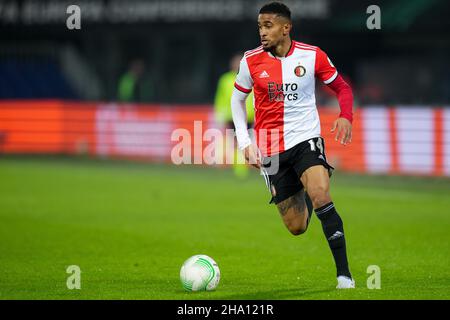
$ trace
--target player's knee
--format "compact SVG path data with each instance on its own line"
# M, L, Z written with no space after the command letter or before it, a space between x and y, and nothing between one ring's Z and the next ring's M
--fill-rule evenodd
M307 225L302 223L292 223L288 225L288 229L291 233L292 235L297 236L302 234L306 232L307 228Z
M318 208L330 202L331 202L331 198L329 194L329 189L327 185L318 185L313 187L308 188L308 194L313 204L314 208Z

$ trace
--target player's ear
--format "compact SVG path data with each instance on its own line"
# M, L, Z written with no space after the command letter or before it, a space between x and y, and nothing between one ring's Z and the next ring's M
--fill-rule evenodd
M292 24L289 22L288 22L284 24L283 33L284 36L289 35L290 32L292 28Z

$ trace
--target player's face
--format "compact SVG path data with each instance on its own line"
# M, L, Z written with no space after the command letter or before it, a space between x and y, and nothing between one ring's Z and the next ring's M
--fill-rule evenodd
M258 25L260 38L262 46L265 51L269 51L276 47L283 39L283 38L289 34L290 28L290 24L288 20L275 14L267 14L260 14L258 17Z

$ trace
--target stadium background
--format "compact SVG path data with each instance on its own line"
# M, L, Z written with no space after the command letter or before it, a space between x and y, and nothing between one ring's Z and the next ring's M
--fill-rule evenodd
M449 4L445 1L346 1L318 0L288 1L294 16L293 39L322 47L355 91L354 141L346 148L335 143L329 129L338 111L336 101L323 85L317 85L317 99L329 160L337 169L333 188L351 229L349 244L354 253L357 282L364 286L368 264L381 264L392 290L334 294L326 290L312 290L331 271L326 266L331 262L316 224L310 239L300 240L309 246L298 264L268 281L276 289L264 291L251 276L250 269L264 277L271 272L270 265L257 269L263 245L275 248L270 259L274 265L284 253L282 246L288 246L286 259L295 259L303 247L286 234L272 207L265 205L267 195L261 178L255 172L245 181L236 180L226 166L171 165L172 132L180 127L194 133L194 121L202 120L202 131L218 127L212 105L219 75L227 71L231 55L259 46L256 22L257 11L264 1L209 1L205 0L167 1L111 0L59 1L0 1L0 202L2 269L0 298L193 298L178 291L177 269L186 257L203 251L211 253L225 269L223 290L200 298L449 298L450 286L449 253L450 129L450 39ZM137 95L125 103L119 100L118 83L133 62L141 60L144 70ZM78 294L66 289L64 266L81 263L92 286ZM69 30L66 26L67 6L74 3L81 7L81 30ZM368 30L366 8L372 3L381 7L381 30ZM295 287L288 274L307 271L309 266L318 272ZM98 254L108 272L106 278L95 261ZM192 142L193 149L205 149L206 144ZM253 226L255 219L262 219L257 231ZM230 266L237 263L243 267L237 272ZM136 249L143 243L152 249ZM275 234L265 241L267 231ZM244 254L252 261L241 261ZM107 251L110 244L117 252ZM324 252L319 258L314 252Z

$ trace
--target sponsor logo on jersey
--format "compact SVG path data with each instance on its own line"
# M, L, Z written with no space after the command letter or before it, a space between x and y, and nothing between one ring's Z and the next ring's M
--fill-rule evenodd
M264 70L259 76L259 78L268 78L269 76L269 74Z
M294 92L298 89L298 84L296 83L287 83L279 84L275 82L268 82L268 92L269 100L270 102L277 101L286 101L284 100L290 101L297 100L298 98L298 93Z

